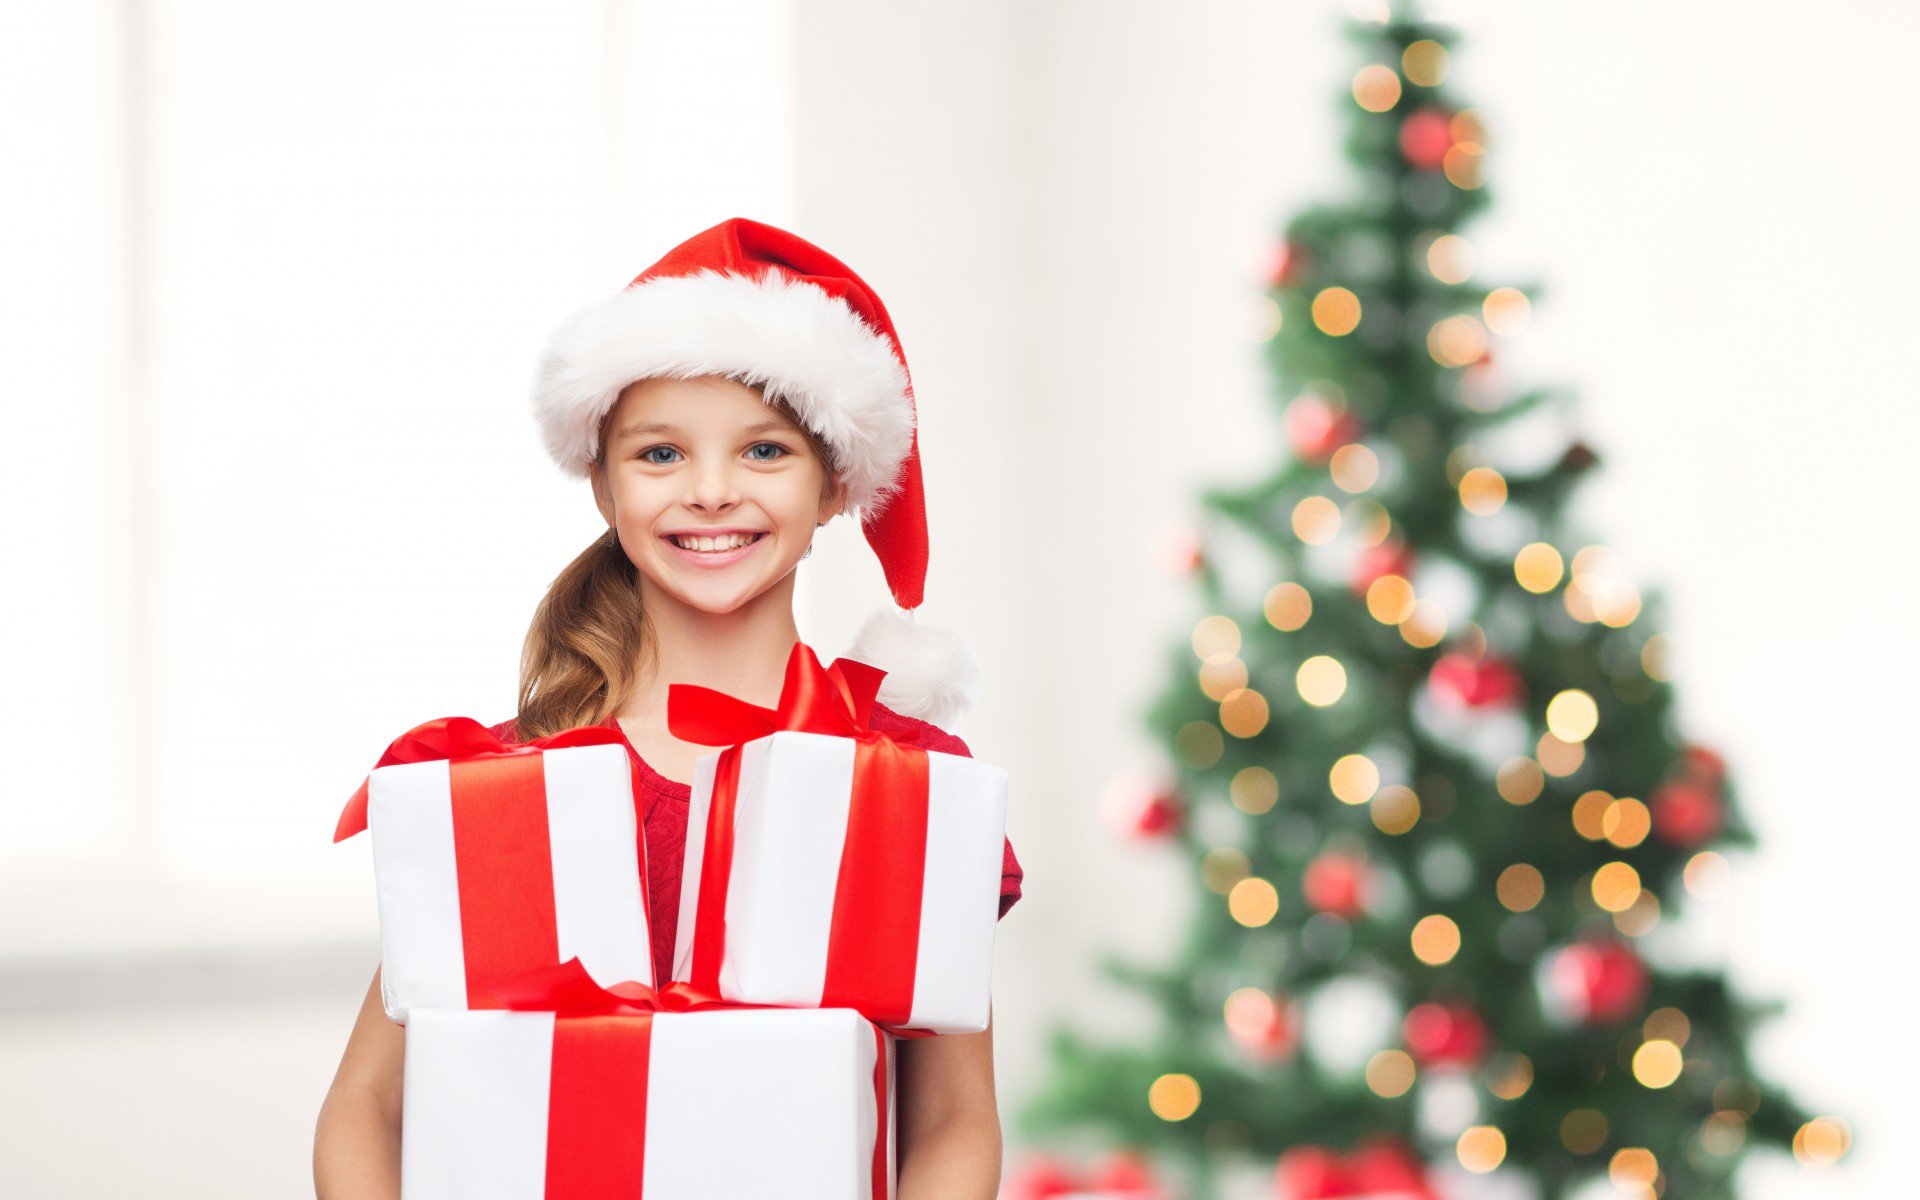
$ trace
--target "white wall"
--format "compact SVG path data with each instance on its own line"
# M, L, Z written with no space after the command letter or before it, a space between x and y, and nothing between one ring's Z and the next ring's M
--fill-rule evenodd
M1333 6L1104 4L577 6L322 5L290 10L182 1L8 10L8 147L55 166L0 227L34 287L8 290L10 394L36 397L8 443L6 554L45 584L9 596L7 725L46 740L45 774L4 794L14 859L0 927L0 1127L26 1132L0 1166L0 1191L47 1195L122 1191L116 1162L68 1157L90 1127L157 1147L127 1161L154 1195L298 1193L312 1118L376 952L365 855L325 844L335 810L386 736L430 714L506 715L519 637L543 583L594 531L584 497L537 456L523 392L541 336L570 307L618 286L682 234L731 214L784 222L834 250L874 283L896 317L921 397L934 538L926 618L965 629L987 665L987 693L962 733L1017 779L1011 835L1029 874L1028 896L1003 926L996 1006L1001 1092L1011 1102L1040 1078L1043 1027L1059 1012L1118 1033L1143 1017L1089 984L1095 952L1169 945L1192 898L1182 865L1106 839L1095 806L1108 777L1154 758L1135 719L1195 610L1152 560L1154 536L1190 514L1198 488L1259 470L1278 441L1240 316L1271 234L1294 207L1345 187L1330 113L1349 66ZM1721 918L1737 979L1792 1006L1763 1038L1764 1060L1817 1108L1845 1112L1860 1140L1847 1172L1756 1169L1756 1197L1891 1195L1898 1132L1918 1119L1894 938L1916 891L1899 834L1915 790L1888 762L1911 722L1915 654L1902 628L1907 364L1898 357L1917 255L1905 221L1902 70L1920 18L1890 3L1758 21L1748 6L1554 6L1481 0L1451 6L1469 26L1455 74L1492 120L1495 214L1475 236L1486 277L1541 276L1551 287L1515 357L1584 391L1583 430L1608 458L1586 517L1644 583L1666 586L1690 728L1728 750L1762 840ZM880 593L878 569L850 529L833 529L804 584L803 631L833 648ZM235 1112L250 1123L227 1167L157 1149ZM115 1077L131 1103L91 1108L72 1080ZM166 1004L96 1003L148 989ZM242 1054L248 1072L199 1070Z

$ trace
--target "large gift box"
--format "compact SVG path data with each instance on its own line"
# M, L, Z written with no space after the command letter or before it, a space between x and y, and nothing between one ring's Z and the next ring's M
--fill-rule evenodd
M424 723L394 741L350 801L336 831L336 842L367 828L371 832L381 943L383 1003L389 1018L405 1025L411 1008L482 1008L481 991L503 978L577 957L595 979L653 981L645 889L645 848L636 807L632 765L618 730L585 726L526 743L504 743L478 722L458 716Z
M506 1002L514 1011L415 1010L405 1042L401 1191L405 1200L602 1200L614 1196L671 1200L890 1200L895 1180L892 1038L851 1010L734 1007L675 982L664 988L599 989L589 981L565 982Z
M772 711L693 685L669 685L669 728L682 740L727 748L698 760L692 788L673 976L731 1000L801 1007L854 1008L892 1034L972 1033L987 1028L1009 778L1003 769L966 757L906 746L866 727L882 671L844 658L824 670L810 648L799 642L790 657L779 707Z

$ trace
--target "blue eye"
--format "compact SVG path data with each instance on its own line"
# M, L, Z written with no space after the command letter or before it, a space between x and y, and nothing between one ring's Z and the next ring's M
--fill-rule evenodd
M782 455L789 453L786 447L776 443L768 442L762 442L756 444L752 449L756 450L762 447L770 447L778 451ZM761 458L756 461L767 462L776 461L778 455L773 458Z
M641 456L643 460L658 465L664 465L662 460L652 457L654 451L661 450L666 450L673 453L672 448L662 445L648 448L642 452Z

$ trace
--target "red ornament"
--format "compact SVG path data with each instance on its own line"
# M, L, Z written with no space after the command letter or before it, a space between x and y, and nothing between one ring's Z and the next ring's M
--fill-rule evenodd
M1526 693L1524 681L1517 670L1506 660L1490 654L1477 657L1460 652L1451 652L1440 656L1430 672L1429 685L1436 699L1448 707L1458 710L1467 710L1514 706L1524 700Z
M1370 867L1365 860L1357 856L1339 852L1328 852L1320 855L1310 862L1302 876L1302 892L1307 903L1317 911L1353 920L1364 912L1371 895Z
M1323 1147L1305 1146L1285 1152L1276 1165L1273 1192L1280 1200L1334 1200L1338 1198L1388 1200L1439 1200L1422 1161L1404 1142L1388 1136L1361 1142L1350 1155L1343 1156Z
M1686 775L1717 786L1724 781L1726 770L1725 760L1716 751L1702 745L1690 744L1684 748L1682 756L1682 771Z
M1399 144L1403 155L1410 165L1420 169L1430 170L1440 168L1454 143L1451 128L1451 115L1437 108L1423 108L1411 114L1403 121L1399 133Z
M1296 284L1312 263L1311 257L1300 244L1291 240L1283 240L1275 246L1269 268L1267 283L1268 288L1288 287Z
M1663 840L1678 847L1698 846L1710 840L1720 832L1724 816L1724 804L1717 792L1710 786L1684 778L1670 780L1656 787L1649 800L1654 833Z
M1416 1006L1409 1011L1403 1023L1403 1037L1411 1055L1422 1065L1446 1064L1475 1065L1485 1057L1490 1039L1485 1022L1474 1009L1464 1004L1427 1002Z
M1250 1059L1257 1062L1273 1062L1290 1057L1298 1047L1300 1030L1294 1006L1284 997L1272 996L1249 989L1230 996L1227 1002L1225 1017L1229 1035L1239 1049Z
M1059 1162L1044 1158L1034 1159L1004 1184L998 1200L1043 1200L1077 1194L1094 1193L1117 1200L1165 1200L1166 1194L1155 1179L1144 1156L1133 1150L1119 1150L1111 1153L1082 1172Z
M1357 558L1350 582L1355 593L1363 596L1375 581L1386 575L1398 575L1404 578L1411 577L1414 560L1411 550L1400 540L1391 538L1363 550Z
M1546 964L1546 983L1550 999L1569 1016L1582 1024L1599 1025L1614 1022L1637 1012L1645 1000L1650 980L1649 970L1632 949L1616 939L1577 942L1560 949Z
M1296 454L1305 461L1323 462L1340 448L1358 439L1364 430L1361 424L1351 413L1336 408L1319 395L1307 393L1286 406L1282 418L1283 427Z
M1184 826L1185 804L1175 788L1134 777L1123 777L1110 783L1103 804L1109 827L1118 835L1141 840L1164 838L1176 833Z

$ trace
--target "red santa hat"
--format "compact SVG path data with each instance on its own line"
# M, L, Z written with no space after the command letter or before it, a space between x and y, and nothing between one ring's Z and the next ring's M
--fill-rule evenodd
M625 387L642 378L722 375L759 388L767 402L784 401L832 451L853 512L880 561L894 602L870 614L843 655L887 671L877 698L895 711L947 726L968 706L978 686L978 664L959 634L919 623L913 611L922 603L928 551L914 396L903 350L885 307L870 287L838 259L794 234L737 216L693 236L641 273L628 287L573 314L552 335L538 373L533 406L546 447L561 468L584 479L597 453L599 427Z

